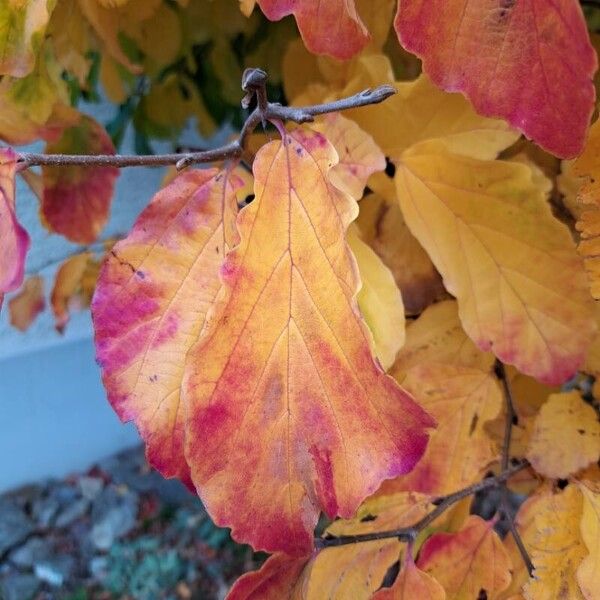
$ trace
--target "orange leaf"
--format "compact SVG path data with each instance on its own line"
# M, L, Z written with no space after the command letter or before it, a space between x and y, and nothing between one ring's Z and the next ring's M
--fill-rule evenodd
M73 242L85 244L94 242L108 219L115 181L119 174L119 169L113 167L45 166L42 170L44 189L41 210L42 219L49 230L63 235ZM114 154L115 150L109 137L103 127L90 117L82 115L78 123L64 130L59 140L46 146L46 153L89 154Z
M189 483L189 471L183 456L183 406L180 399L180 388L187 351L200 335L206 314L220 286L218 270L234 235L230 227L236 209L235 192L238 180L214 169L186 171L158 193L140 216L129 235L115 245L102 268L92 306L96 338L97 356L111 403L122 420L135 422L147 445L147 453L150 463L167 477L180 477Z
M17 169L17 156L10 148L0 148L0 307L4 293L18 289L23 282L25 257L30 245L30 240L26 231L18 222L15 211L15 176Z
M354 0L328 0L324 3L320 0L257 0L258 4L269 20L279 20L288 15L293 14L307 48L312 52L318 54L327 54L338 59L348 59L358 52L368 43L370 36L356 10Z
M91 253L83 253L74 256L63 262L57 271L51 295L51 305L55 320L55 327L59 333L63 333L70 318L70 314L73 308L83 309L89 307L95 287L100 265L93 257Z
M492 598L499 592L507 588L511 580L511 561L501 541L493 528L493 522L487 522L475 515L471 515L461 530L456 533L437 533L430 537L424 544L420 551L417 566L437 580L445 588L447 600L473 600L482 596Z
M242 210L237 221L242 242L228 256L222 270L224 285L209 318L204 337L188 354L185 391L187 403L186 454L199 494L216 523L231 527L234 538L251 543L257 549L302 554L312 549L312 531L321 510L332 516L350 517L359 505L385 479L410 470L424 451L432 419L374 362L367 330L358 313L355 296L359 284L356 266L344 239L349 222L357 215L357 203L329 183L326 175L337 157L334 149L321 134L299 130L261 148L254 163L256 200Z
M485 469L496 457L495 449L484 427L486 423L497 417L502 407L502 393L497 380L492 373L465 367L431 363L411 368L403 382L403 386L412 393L419 404L436 419L438 425L432 435L424 455L412 472L405 476L384 483L382 489L388 492L406 490L440 496L451 493L478 481L482 476Z
M8 303L10 316L10 323L17 329L24 332L28 329L35 319L45 308L45 303L43 285L43 279L39 276L34 276L26 280L19 293L12 298Z
M564 478L596 461L600 458L600 426L595 409L583 400L577 390L558 394L552 394L536 416L526 456L537 471L548 478Z
M329 171L329 178L334 185L357 200L361 198L368 179L373 173L384 170L386 165L385 157L370 135L363 130L354 122L335 113L327 116L313 128L323 134L335 148L339 156L339 162Z
M303 588L309 557L292 558L282 553L278 553L269 557L259 570L245 574L236 581L227 596L225 600L304 600Z
M562 384L582 366L595 331L594 309L582 264L568 229L553 216L546 200L544 183L526 165L501 161L482 161L448 153L442 147L427 143L425 148L418 146L404 153L395 176L401 208L411 231L425 248L444 279L445 286L458 300L460 317L466 332L481 350L493 352L499 359L548 384Z
M423 60L423 69L437 85L448 91L464 92L480 114L504 118L544 148L563 158L573 157L581 152L593 107L595 94L592 79L597 67L597 58L590 41L581 8L576 0L506 0L500 3L496 0L400 0L394 25L402 45Z
M446 600L446 595L445 590L432 576L421 570L416 566L410 555L408 555L393 585L389 588L382 589L373 596L373 600Z

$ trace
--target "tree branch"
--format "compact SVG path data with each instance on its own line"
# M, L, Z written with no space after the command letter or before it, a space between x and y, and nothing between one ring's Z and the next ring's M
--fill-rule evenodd
M22 168L28 168L34 166L90 166L113 167L156 166L175 165L180 170L194 164L241 158L249 136L259 124L269 121L292 121L298 124L313 121L315 116L380 103L397 92L392 85L383 85L373 89L367 89L352 96L331 102L303 107L289 107L274 103L268 102L266 95L266 74L259 69L247 69L242 80L242 87L247 93L242 102L246 106L253 94L257 96L257 106L247 118L237 139L219 148L197 152L150 155L83 155L24 153L20 155L19 162Z
M490 477L456 492L438 499L436 508L414 524L410 526L388 531L369 533L365 534L349 535L327 538L319 538L315 540L315 548L319 550L330 547L336 547L356 543L395 538L406 542L414 541L418 534L428 526L451 506L462 499L476 493L502 484L515 474L527 468L530 464L526 459L516 464L512 465L496 476Z
M505 429L501 457L501 466L502 470L507 470L510 460L510 449L512 434L512 428L515 422L517 416L511 386L507 376L504 364L500 361L496 359L495 366L495 372L502 385L506 407ZM509 502L509 491L504 481L501 486L500 497L500 510L505 517L511 534L519 551L528 571L530 578L534 570L534 566L524 544L516 526Z

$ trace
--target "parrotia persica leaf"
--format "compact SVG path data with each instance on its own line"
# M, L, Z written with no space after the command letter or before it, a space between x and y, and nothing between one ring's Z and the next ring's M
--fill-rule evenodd
M423 68L435 84L448 91L464 92L480 114L504 118L548 151L563 158L575 157L582 149L589 120L593 110L595 94L592 79L597 67L596 54L590 42L581 8L577 0L520 0L500 3L494 0L400 0L395 25L401 45L423 59Z
M447 290L457 298L460 317L466 332L481 350L493 352L499 359L548 384L559 384L570 378L583 363L595 330L593 307L583 267L568 229L552 215L543 191L536 185L530 169L525 165L502 161L483 161L451 154L428 143L425 148L418 146L404 153L395 176L400 204L410 229L427 251L443 278Z
M502 405L502 393L497 380L491 372L467 367L431 363L412 368L401 383L412 394L420 405L436 419L438 425L431 438L423 457L411 473L384 483L382 487L387 491L410 490L435 496L446 495L480 480L486 467L498 456L484 425L499 415Z
M43 279L39 276L33 276L26 280L18 294L11 298L8 304L11 325L20 331L24 332L28 329L35 319L45 309L45 302L43 284Z
M258 4L269 20L278 20L293 13L305 44L310 51L317 54L326 54L341 60L348 59L358 52L368 43L370 36L365 26L358 15L354 0L329 0L325 2L318 0L257 0Z
M95 241L108 220L115 182L120 173L116 167L44 166L42 170L43 186L43 196L40 211L43 222L50 231L61 234L76 243L87 244ZM78 123L64 130L59 140L46 145L46 153L85 154L114 154L115 150L110 138L104 128L93 119L85 115L81 115Z
M493 354L480 351L466 334L461 324L458 313L458 305L453 299L430 305L418 319L409 324L406 333L406 341L397 356L395 363L389 372L401 383L409 370L415 366L439 363L476 369L482 372L491 372L494 361Z
M407 315L418 315L429 305L447 295L444 289L441 277L423 248L412 234L407 226L396 198L395 187L392 180L383 175L389 181L392 188L393 198L389 201L376 194L368 194L360 201L360 211L357 222L362 238L376 253L390 270L402 294L402 298ZM369 181L369 188L374 180L372 177Z
M453 533L436 533L426 541L420 551L417 563L418 567L436 579L445 588L447 600L474 600L482 597L493 598L508 586L511 580L511 561L500 539L494 530L494 521L487 522L475 515L470 515L460 531Z
M564 478L596 461L600 458L600 425L597 414L593 407L582 399L577 390L560 394L552 394L536 416L527 452L527 457L536 471L549 478Z
M235 240L233 226L236 209L235 190L239 183L237 177L215 169L186 171L158 193L140 216L129 235L113 247L101 271L92 305L92 313L96 335L96 353L111 404L123 421L134 421L146 443L149 462L166 477L179 477L189 483L189 471L183 455L183 408L180 391L187 351L199 337L207 312L220 286L218 272L224 256Z
M386 371L394 362L397 352L403 344L405 339L405 321L402 297L392 274L373 250L361 240L356 227L352 226L348 229L347 241L358 263L362 285L357 297L359 308L373 336L374 351Z
M34 66L36 55L43 43L45 29L56 0L6 0L0 6L0 74L22 77L30 73Z
M94 259L93 254L85 252L69 258L62 263L56 274L50 301L55 320L55 327L59 333L63 333L68 322L73 309L79 309L87 308L90 304L95 287L100 267L100 262Z
M380 590L373 596L373 600L446 600L446 594L444 589L437 580L417 567L411 557L408 554L402 565L402 567L393 585L389 588L384 588Z
M600 483L597 478L598 472L596 467L595 471L596 479L591 481L582 480L578 485L583 497L583 502L580 529L582 539L589 552L577 569L576 577L584 597L588 600L598 600L600 596L600 570L598 566L600 562Z
M30 239L26 231L17 220L15 209L15 176L17 169L17 156L10 148L0 148L0 307L5 293L18 289L23 282L25 258L30 245Z
M528 600L553 600L560 599L577 600L584 599L576 579L577 570L588 552L581 538L580 527L582 512L582 494L576 485L569 485L563 490L555 491L545 490L529 498L520 510L528 509L534 512L534 527L529 527L522 533L523 541L530 554L535 569L533 578L528 579L523 589L523 595Z
M592 294L596 299L600 299L600 121L597 121L591 128L589 137L583 153L574 163L572 167L573 175L587 178L580 189L577 197L580 214L576 225L581 235L581 240L579 246L579 252L583 256L585 265L591 285Z
M242 241L228 256L221 271L224 285L211 311L204 336L188 355L185 388L187 407L186 454L198 492L216 523L231 527L233 536L262 550L304 554L312 549L313 529L321 510L332 516L350 517L364 498L376 490L382 480L410 470L423 453L433 420L377 365L372 356L369 335L357 311L355 296L359 285L356 264L345 242L345 231L358 210L355 202L328 182L327 173L336 161L336 151L320 133L298 130L262 147L254 161L255 200L241 211L237 223Z
M354 122L335 113L327 116L313 128L324 135L334 147L338 153L339 161L329 172L329 179L336 187L352 196L356 201L362 198L364 189L368 179L373 173L384 170L386 166L385 157L370 135L364 131Z

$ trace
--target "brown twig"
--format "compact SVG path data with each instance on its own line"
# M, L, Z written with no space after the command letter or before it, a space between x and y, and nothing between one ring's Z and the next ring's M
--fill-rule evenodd
M514 400L510 383L508 379L504 365L501 361L496 360L495 367L495 372L502 385L506 408L505 426L503 443L501 455L501 467L503 471L507 468L510 462L510 449L512 434L512 428L517 417ZM525 564L530 576L533 574L534 566L516 526L512 512L510 508L508 497L509 491L504 481L501 486L500 497L500 510L505 517L511 534Z
M243 88L246 93L243 101L246 105L253 94L257 96L257 106L247 118L237 139L219 148L197 152L148 155L84 155L21 153L19 160L22 168L37 166L101 166L121 168L139 166L156 166L175 165L179 171L193 164L214 162L229 159L236 159L242 156L248 137L260 123L268 121L291 121L299 124L313 121L315 116L379 103L396 93L395 87L388 85L383 85L373 89L368 89L346 98L326 103L302 107L291 107L269 102L266 96L266 75L259 68L244 72Z
M414 524L410 526L388 531L315 539L315 549L321 549L371 541L395 538L407 542L414 541L418 534L428 526L451 506L460 500L476 493L502 484L515 474L528 467L529 463L526 459L507 468L497 475L492 477L488 477L477 483L451 494L438 499L436 508Z

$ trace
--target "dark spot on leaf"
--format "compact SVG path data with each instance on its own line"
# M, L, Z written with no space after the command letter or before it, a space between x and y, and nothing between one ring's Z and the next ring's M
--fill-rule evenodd
M376 520L377 518L376 516L369 514L360 519L361 522L370 522Z
M481 588L477 597L477 600L486 600L488 599L488 595L486 590L482 588L482 590Z
M396 167L392 161L387 157L386 158L386 162L385 173L388 177L393 178L395 175L396 171Z
M512 418L512 424L514 425L518 425L519 422L518 417L515 413Z
M302 156L303 152L301 147L297 146L295 150L298 156Z
M580 435L584 435L585 434L585 430L583 429L579 429L577 430Z
M158 375L154 374L154 375L149 376L149 381L154 383L155 382L158 380Z
M472 419L471 422L469 432L469 436L471 436L475 430L476 427L478 422L478 414L474 414Z
M143 271L139 270L138 269L135 273L141 280L145 279L145 273Z

